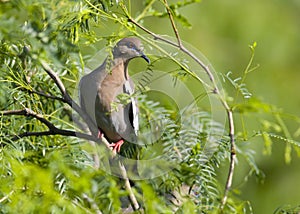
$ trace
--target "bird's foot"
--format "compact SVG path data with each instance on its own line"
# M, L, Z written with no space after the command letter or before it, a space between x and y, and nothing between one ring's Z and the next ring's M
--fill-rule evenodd
M122 145L123 145L124 141L125 140L120 140L115 143L112 143L108 146L112 147L114 152L119 153Z
M102 138L103 137L103 133L99 130L98 131L97 138Z

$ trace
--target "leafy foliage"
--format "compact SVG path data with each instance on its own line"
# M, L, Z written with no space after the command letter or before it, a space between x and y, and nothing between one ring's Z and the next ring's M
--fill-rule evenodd
M100 161L105 160L107 151L100 145L93 147L85 140L73 136L49 135L19 137L22 134L47 132L46 119L60 129L85 132L73 122L77 118L70 105L66 105L60 90L44 69L41 62L46 61L62 80L70 94L75 91L80 76L84 71L87 56L83 56L83 49L104 40L108 53L119 38L130 35L139 36L148 44L162 52L165 58L177 64L173 71L175 86L177 80L196 75L186 60L157 46L147 36L142 36L139 30L128 18L135 14L135 20L141 24L145 18L153 17L168 18L165 1L153 0L143 1L144 6L142 11L136 14L130 11L130 1L96 0L68 1L19 1L1 1L0 13L0 54L1 71L0 78L0 112L0 174L1 178L0 193L0 213L38 213L42 212L57 213L119 213L130 207L129 192L125 189L123 180L107 173L104 161L99 169L95 169L94 153L98 153ZM224 185L218 178L218 173L223 164L230 156L230 140L223 125L213 119L209 112L192 105L178 112L151 100L144 94L147 86L139 85L142 95L138 95L141 119L141 139L146 145L122 155L135 159L150 160L158 158L170 164L167 172L157 176L148 175L151 179L133 181L132 189L145 213L211 213L219 211ZM233 86L233 93L225 95L235 114L244 119L236 136L238 157L244 159L251 169L245 180L253 174L263 178L263 174L255 162L253 151L243 145L257 136L261 136L265 145L264 153L271 156L273 140L279 140L286 144L285 159L288 164L291 160L293 148L300 155L300 143L295 139L299 134L299 129L291 130L286 119L290 119L299 126L299 118L283 114L281 110L254 97L245 86L246 75L258 67L252 65L256 43L250 46L251 57L242 77L233 78L231 72L222 76L225 83ZM187 1L176 1L168 6L176 21L187 27L191 26L187 19L181 14L180 9L188 5L200 2L196 0ZM232 192L224 212L251 212L251 205L241 200ZM246 119L250 119L255 114L259 119L253 135L249 137ZM152 144L147 144L148 136L142 133L152 133L157 126L164 127ZM29 109L37 114L13 115L4 114L25 108ZM152 66L143 77L145 83L149 82ZM114 26L107 32L99 32L98 28L102 29L106 26ZM287 213L284 208L277 213ZM147 167L142 173L151 172Z

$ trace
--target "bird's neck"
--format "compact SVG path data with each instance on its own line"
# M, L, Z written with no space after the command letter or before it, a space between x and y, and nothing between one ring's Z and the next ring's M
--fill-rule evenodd
M108 63L105 65L111 68L108 68L108 73L109 73L118 68L124 72L124 76L126 80L129 78L128 69L128 64L129 60L126 60L122 58L116 58L113 60L111 60L111 62L108 61L108 59L106 59L106 63ZM110 62L112 64L109 64ZM112 75L114 75L113 73ZM120 75L119 73L118 75Z
M116 58L112 60L108 58L106 58L103 64L96 69L92 72L95 77L95 79L99 79L106 78L104 77L108 74L109 74L113 76L121 76L127 80L129 79L128 68L128 64L129 60L125 60L122 58ZM106 75L103 75L103 72L107 73L106 74Z

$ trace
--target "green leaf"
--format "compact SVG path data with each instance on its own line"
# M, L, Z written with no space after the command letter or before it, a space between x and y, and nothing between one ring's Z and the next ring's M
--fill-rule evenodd
M263 153L266 155L271 155L272 153L272 145L273 143L268 133L264 132L263 131L262 135L264 142L264 148Z

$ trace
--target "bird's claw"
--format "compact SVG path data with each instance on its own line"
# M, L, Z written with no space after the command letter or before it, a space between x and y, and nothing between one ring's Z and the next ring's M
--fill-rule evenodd
M119 153L122 145L123 145L124 141L125 140L119 140L119 141L115 143L111 143L109 146L114 149L112 150L117 153Z
M97 138L102 138L103 137L103 133L99 130L98 131Z

